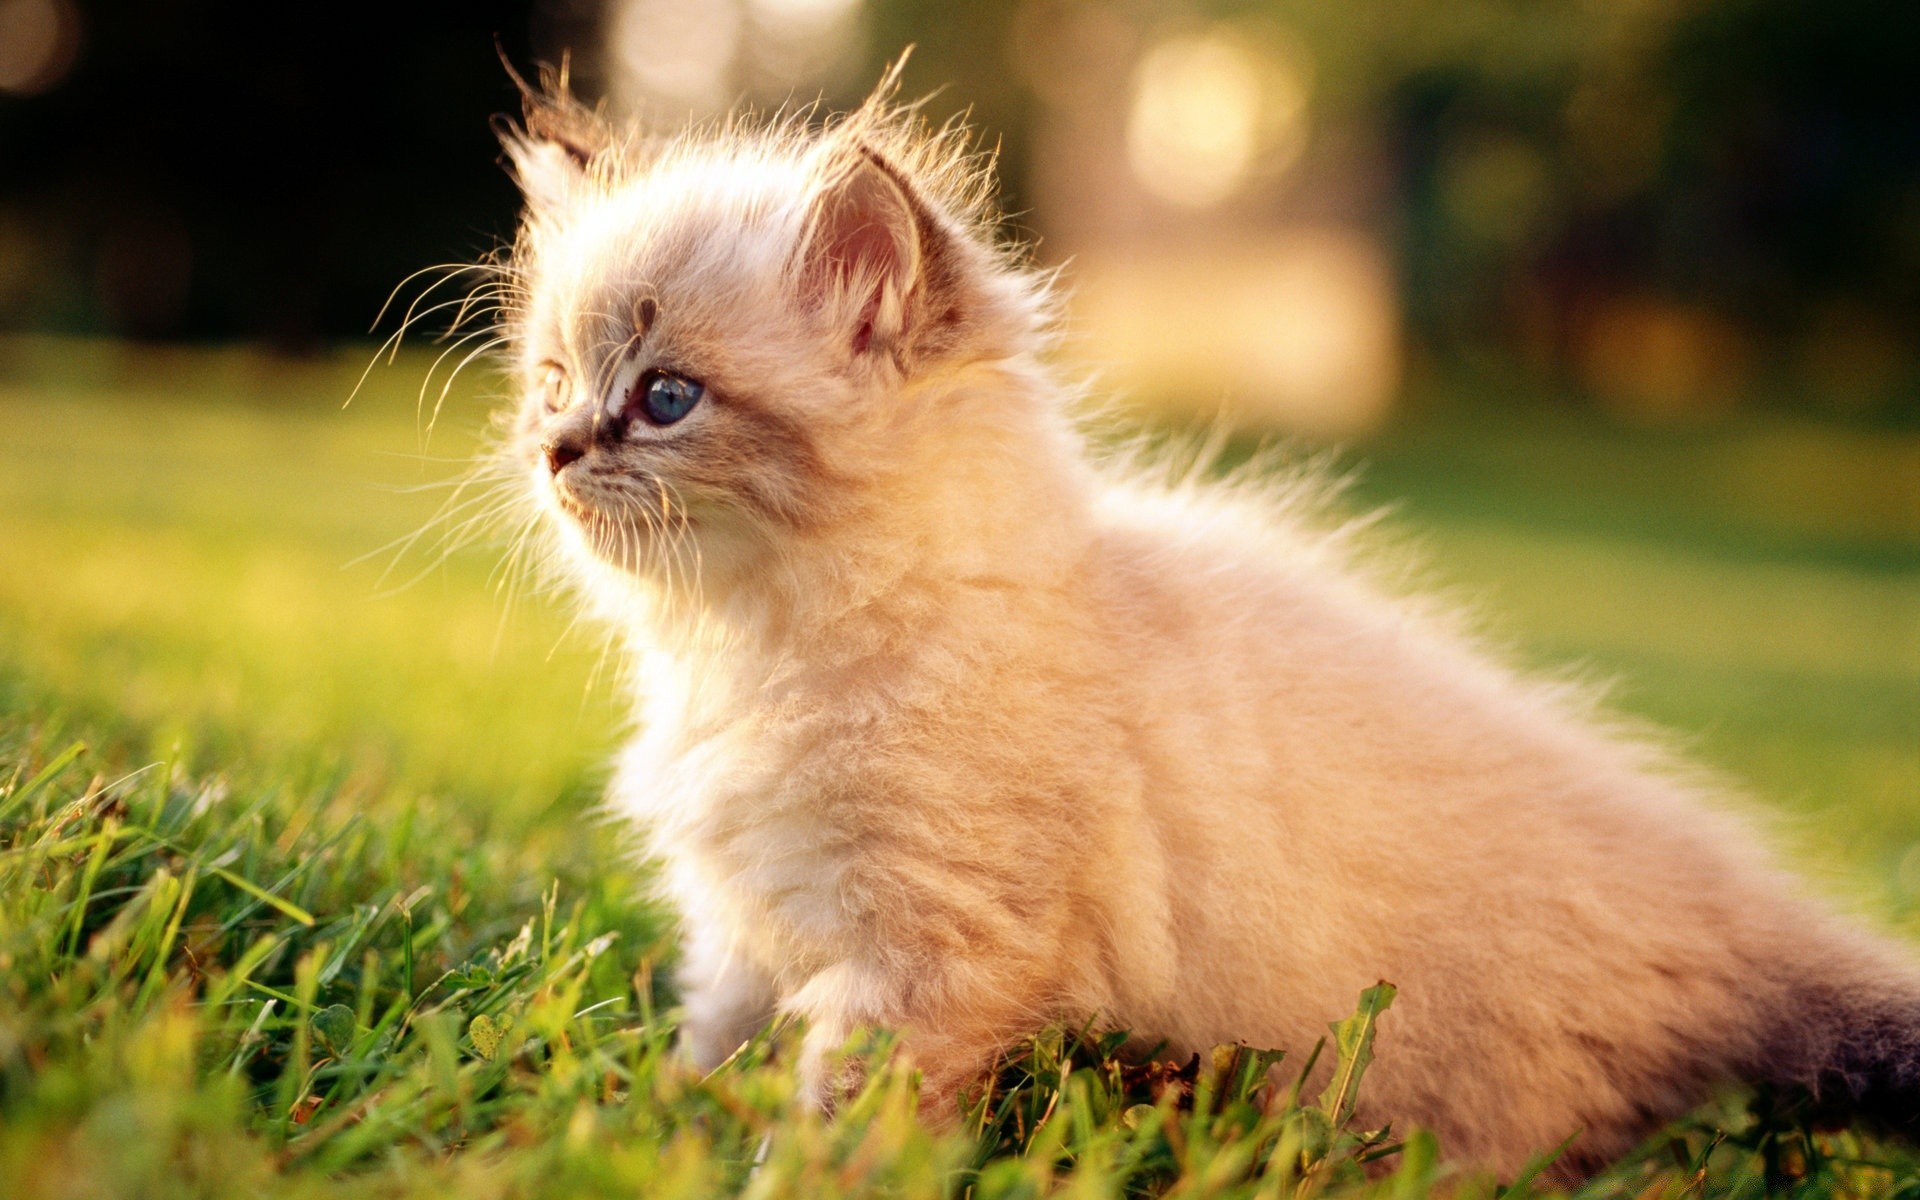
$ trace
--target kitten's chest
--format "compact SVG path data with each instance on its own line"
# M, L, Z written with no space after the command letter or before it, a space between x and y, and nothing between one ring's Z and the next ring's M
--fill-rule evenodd
M684 913L724 923L736 944L773 971L784 971L826 953L847 934L841 883L848 865L849 848L860 841L843 806L832 803L855 765L837 761L814 730L764 714L750 714L706 730L653 726L623 753L612 795L617 806L642 822L654 854L663 861L666 882Z

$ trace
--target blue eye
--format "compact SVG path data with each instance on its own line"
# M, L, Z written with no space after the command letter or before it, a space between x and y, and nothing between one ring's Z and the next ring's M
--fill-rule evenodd
M698 382L672 373L653 371L642 377L640 384L640 408L648 421L659 426L671 425L681 420L697 405L704 393L704 386Z

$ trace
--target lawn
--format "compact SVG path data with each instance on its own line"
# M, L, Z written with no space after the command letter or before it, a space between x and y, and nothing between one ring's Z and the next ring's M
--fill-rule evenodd
M501 565L497 542L446 549L426 527L485 425L480 373L454 387L430 437L415 400L428 358L377 371L349 409L360 352L289 365L251 353L0 341L0 1193L9 1196L763 1196L1120 1194L1170 1188L1179 1195L1425 1194L1441 1174L1423 1137L1345 1129L1342 1097L1255 1094L1256 1060L1224 1058L1187 1079L1147 1079L1065 1033L1037 1040L1012 1061L969 1137L931 1135L909 1120L906 1081L885 1074L834 1123L797 1112L777 1036L706 1079L671 1058L671 918L649 900L622 834L593 813L603 765L622 728L604 644ZM1624 431L1564 406L1434 394L1379 440L1353 451L1355 505L1391 504L1435 583L1474 606L1515 657L1616 679L1615 703L1661 722L1746 790L1818 889L1920 936L1920 435L1850 430L1760 415L1697 431ZM1749 1114L1731 1097L1595 1186L1595 1193L1895 1192L1920 1180L1900 1151ZM1358 1160L1406 1137L1395 1169L1370 1183ZM1366 1020L1326 1051L1364 1065Z

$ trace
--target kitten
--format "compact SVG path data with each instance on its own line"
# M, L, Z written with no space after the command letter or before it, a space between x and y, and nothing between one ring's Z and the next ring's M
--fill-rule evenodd
M1432 1128L1455 1159L1505 1172L1577 1133L1556 1170L1578 1179L1728 1081L1799 1083L1912 1134L1920 1117L1920 978L1903 953L1800 898L1707 785L1561 687L1515 676L1421 607L1379 589L1349 563L1345 542L1289 508L1219 489L1144 487L1094 465L1067 411L1072 396L1048 366L1049 288L997 238L988 170L953 129L930 133L887 90L823 130L796 119L733 123L660 141L609 124L554 90L529 93L526 125L503 136L527 209L507 272L513 353L524 394L506 446L586 603L631 644L641 732L621 757L612 800L645 827L685 926L683 1044L696 1063L715 1064L779 1012L804 1015L803 1083L822 1105L851 1085L827 1066L857 1026L892 1026L923 1077L923 1111L942 1121L1011 1041L1050 1022L1099 1021L1180 1053L1226 1041L1305 1050L1379 978L1401 995L1381 1024L1361 1119Z

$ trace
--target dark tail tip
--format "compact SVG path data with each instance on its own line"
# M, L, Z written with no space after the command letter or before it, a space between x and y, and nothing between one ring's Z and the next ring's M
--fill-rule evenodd
M1854 1022L1843 1028L1827 1067L1816 1080L1815 1094L1823 1103L1828 1095L1851 1106L1849 1115L1913 1141L1920 1140L1920 1003L1909 1002L1896 1007L1856 1014Z
M1810 1093L1812 1118L1820 1124L1859 1123L1920 1146L1920 990L1896 995L1876 987L1870 990L1821 990L1790 1020L1798 1053L1788 1051L1770 1073L1776 1082L1801 1085Z

